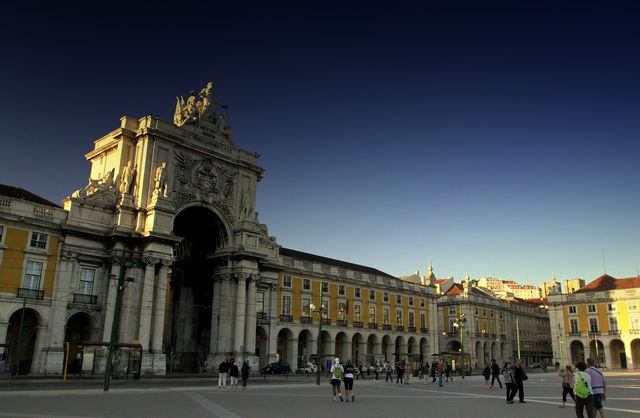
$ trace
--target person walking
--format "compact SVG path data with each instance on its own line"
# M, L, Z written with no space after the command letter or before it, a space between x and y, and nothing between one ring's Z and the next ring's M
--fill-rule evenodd
M566 400L568 393L575 403L576 399L573 390L574 378L574 374L571 366L567 365L564 370L562 370L558 373L562 378L562 386L563 390L562 395L562 403L558 406L561 408L566 408Z
M200 367L201 373L203 376L207 374L207 361L203 359L200 363Z
M229 372L229 366L230 366L226 358L220 364L218 368L219 373L218 380L218 388L220 388L225 389L226 387L227 373Z
M412 374L412 370L411 366L409 362L406 362L404 368L404 384L407 385L408 385Z
M385 369L386 375L385 382L389 381L390 380L392 384L393 382L393 375L392 377L393 370L393 366L389 363L385 363Z
M396 367L396 384L403 383L404 368L402 364L398 363L398 364Z
M500 380L500 369L495 359L492 359L491 370L491 388L493 388L495 380L496 381L497 380L499 384L500 389L502 389L502 384Z
M438 376L438 385L439 387L443 387L444 386L442 382L443 380L444 371L444 367L442 361L439 361L437 366L436 368L436 372Z
M588 370L586 372L590 375L591 379L593 395L594 399L594 405L596 412L598 412L601 418L606 418L604 411L602 402L606 400L606 382L604 378L603 374L600 370L595 367L595 362L593 358L588 358L587 361Z
M340 362L339 358L336 357L328 373L330 377L330 382L332 387L333 401L336 402L337 400L336 396L338 396L341 402L344 400L340 388L342 378L344 374L344 369Z
M482 376L484 377L485 384L485 388L486 390L491 389L490 383L491 371L490 367L487 365L486 364L482 372Z
M452 367L450 363L445 363L445 382L453 381L452 371Z
M356 380L359 380L361 377L364 381L365 379L365 377L363 372L363 368L362 364L360 364L357 369L357 373Z
M347 362L344 368L344 380L343 378L345 390L346 402L355 402L355 397L353 393L353 389L354 373L355 369L353 365L351 364L351 360L347 360Z
M524 399L524 391L523 382L527 380L528 378L525 371L523 367L520 359L517 359L514 366L513 365L513 370L514 380L518 388L519 403L527 403Z
M250 368L249 361L245 361L242 366L241 370L242 384L242 390L246 390L247 381L249 377L250 372Z
M436 373L437 365L436 361L433 361L431 367L430 374L432 378L432 382L430 383L435 383L436 379Z
M232 360L229 368L230 384L231 388L233 389L237 389L238 385L239 371L237 364Z
M577 418L584 418L583 412L586 408L588 418L595 418L596 414L594 406L594 401L591 378L590 374L586 373L587 365L585 362L578 362L576 365L577 370L574 377L575 399L575 409Z
M505 362L502 371L502 375L505 383L506 389L506 402L509 404L514 404L513 400L518 390L513 374L513 371L508 362Z

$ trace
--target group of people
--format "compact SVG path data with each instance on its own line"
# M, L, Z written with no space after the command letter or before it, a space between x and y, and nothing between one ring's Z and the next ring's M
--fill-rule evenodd
M238 386L238 379L242 377L242 389L246 390L246 386L250 371L250 366L248 361L244 361L240 370L233 359L224 359L218 367L218 389L226 389L227 374L230 378L230 387L235 390Z
M575 365L577 370L568 365L558 373L562 378L562 403L558 406L565 409L568 394L575 403L576 416L579 418L584 418L584 411L586 410L588 418L594 418L598 412L601 418L605 418L603 403L606 399L606 382L602 373L599 369L595 367L595 361L590 358L585 362L579 362Z
M445 382L453 381L451 364L440 361L434 361L430 364L426 363L421 363L417 370L418 381L423 381L424 384L429 383L429 378L431 378L431 383L435 383L437 378L439 387L445 386L443 384L443 378ZM409 384L410 380L413 375L413 368L409 362L396 363L395 369L396 379L395 378L397 384ZM389 363L385 363L383 367L386 372L385 382L389 382L393 383L393 375L394 369L393 365Z
M336 402L338 398L341 402L345 400L341 391L341 383L344 382L346 402L355 402L355 396L353 392L353 388L354 374L358 374L359 370L353 366L350 359L345 365L340 364L340 360L337 356L333 362L330 369L328 370L328 374L332 390L333 401Z

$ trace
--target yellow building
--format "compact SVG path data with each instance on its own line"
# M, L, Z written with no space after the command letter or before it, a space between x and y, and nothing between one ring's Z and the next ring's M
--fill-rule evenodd
M19 187L0 185L0 343L0 370L14 374L28 374L32 368L38 369L43 360L42 351L47 345L46 325L50 318L57 268L57 263L60 240L60 226L66 216L64 211L57 205Z
M640 312L637 308L640 304L640 277L634 277L617 279L605 274L588 284L569 294L556 293L549 296L550 316L555 358L559 362L569 364L584 360L589 357L596 359L602 367L619 368L640 368Z

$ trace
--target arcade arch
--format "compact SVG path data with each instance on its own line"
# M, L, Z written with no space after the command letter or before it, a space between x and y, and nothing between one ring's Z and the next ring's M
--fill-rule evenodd
M23 375L29 374L34 358L34 349L37 337L40 320L40 315L34 310L30 308L23 308L14 312L10 317L7 330L6 341L8 347L6 364L11 372Z

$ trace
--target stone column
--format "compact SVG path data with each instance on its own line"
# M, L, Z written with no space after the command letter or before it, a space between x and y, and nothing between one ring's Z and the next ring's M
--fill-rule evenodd
M232 345L231 341L232 337L232 330L231 325L232 315L230 311L231 307L231 295L230 293L232 274L223 274L221 277L220 306L218 329L217 353L224 355L232 350Z
M119 260L116 256L112 257L111 272L107 276L107 285L105 303L105 311L102 341L110 341L113 322L117 289L117 278L119 277L120 269L125 267L119 264Z
M222 281L219 274L215 274L213 279L214 281L213 286L212 309L209 354L207 361L210 368L217 366L217 360L216 356L218 344L219 317L220 315L220 301ZM217 370L217 368L212 370Z
M152 351L152 338L151 334L152 316L154 312L153 300L154 294L154 284L156 265L159 260L151 257L147 257L143 259L144 267L144 272L142 288L142 295L140 307L140 312L138 338L144 351ZM163 305L160 305L155 308L158 309ZM156 333L162 336L162 332Z
M287 352L285 355L288 357L287 360L289 363L292 372L295 372L298 368L298 340L293 335L292 338L288 339L287 344Z
M151 348L154 353L162 353L162 345L164 334L164 329L166 302L166 294L168 283L168 276L170 272L170 260L162 260L157 278L154 301L152 305L151 313L152 317L151 336Z
M239 356L241 352L240 349L242 346L247 350L245 343L246 310L246 286L247 280L251 276L248 274L241 273L236 275L237 282L236 303L234 338L234 350Z
M256 276L252 275L247 280L248 290L246 300L246 313L245 336L245 348L249 353L256 354L256 349L255 345L256 339Z

